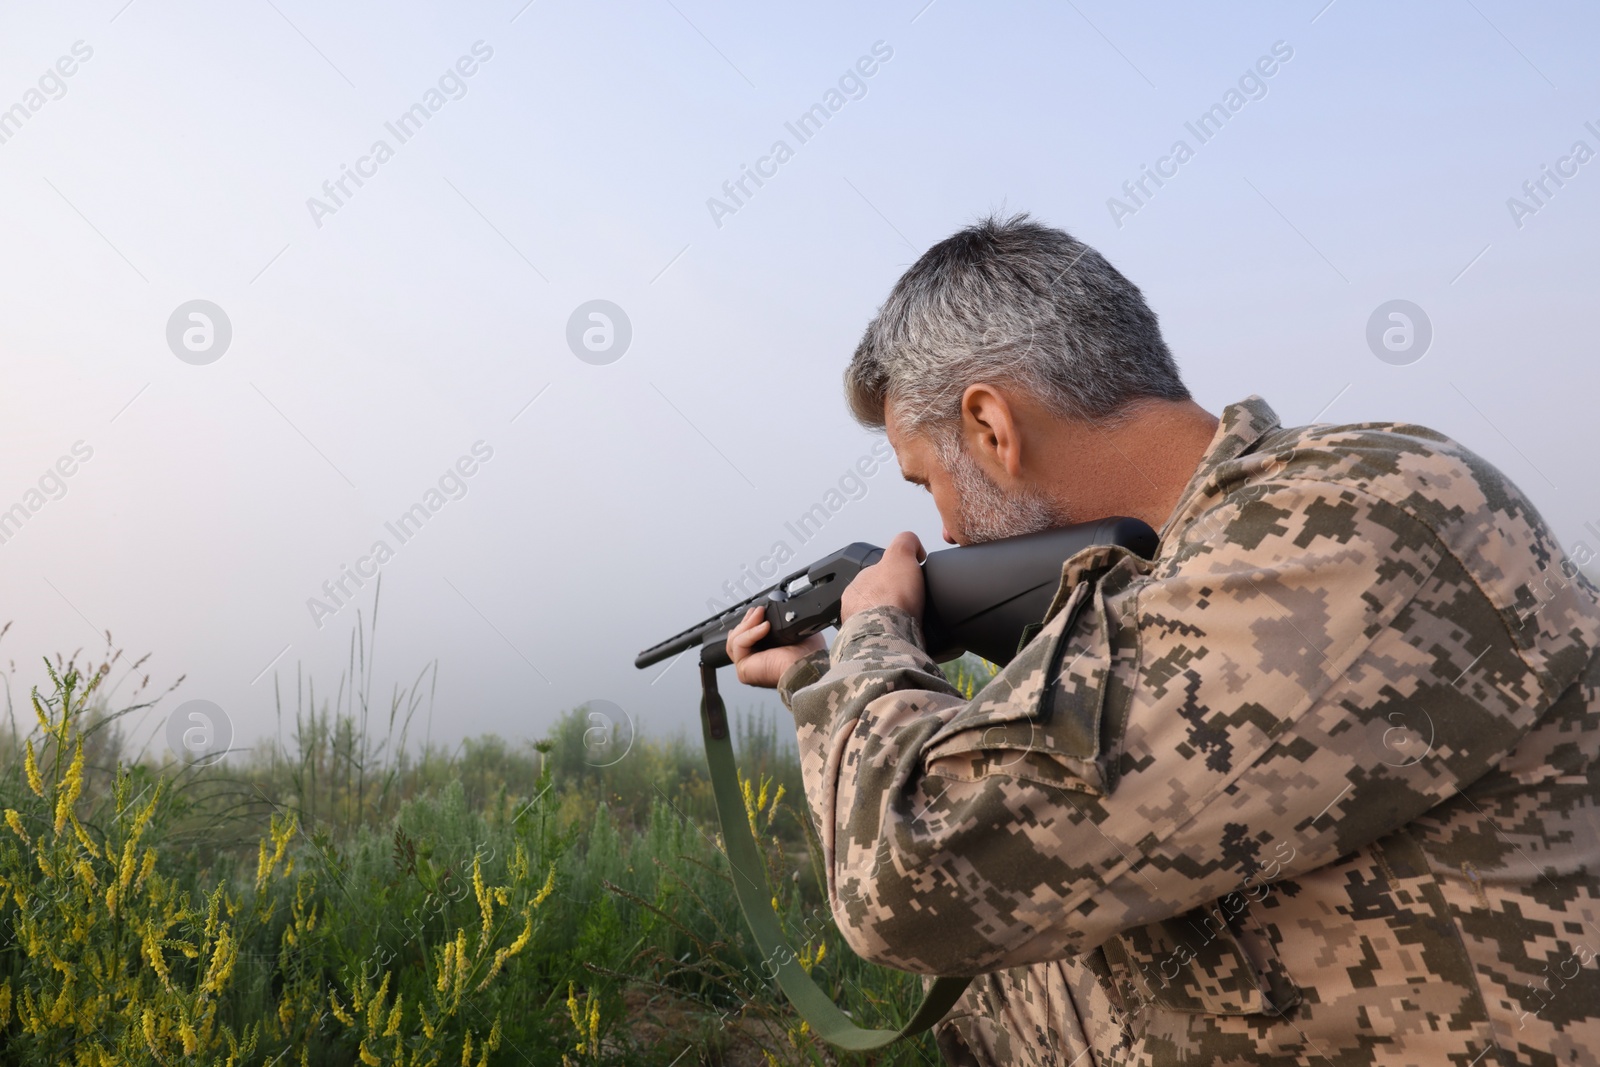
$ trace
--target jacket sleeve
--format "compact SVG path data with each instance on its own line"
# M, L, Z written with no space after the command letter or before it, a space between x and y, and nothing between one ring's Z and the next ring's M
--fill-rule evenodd
M917 621L891 607L862 612L845 622L831 651L798 663L779 690L796 717L805 787L822 837L833 914L852 949L872 961L923 974L975 974L1080 954L1125 929L1177 915L1232 891L1308 871L1396 829L1486 772L1536 716L1539 699L1497 613L1435 537L1403 507L1341 484L1300 481L1260 486L1201 515L1153 566L1119 550L1092 549L1071 559L1044 629L970 702L955 692L921 648Z

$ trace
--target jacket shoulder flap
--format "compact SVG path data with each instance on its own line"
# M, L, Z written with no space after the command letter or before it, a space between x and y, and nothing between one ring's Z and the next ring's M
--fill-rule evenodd
M1100 794L1110 792L1102 724L1105 696L1113 663L1113 639L1119 629L1107 606L1107 598L1149 569L1149 563L1121 546L1091 546L1064 562L1062 583L1038 631L961 712L930 738L924 750L930 773L973 780L995 773L1038 780L1065 788Z

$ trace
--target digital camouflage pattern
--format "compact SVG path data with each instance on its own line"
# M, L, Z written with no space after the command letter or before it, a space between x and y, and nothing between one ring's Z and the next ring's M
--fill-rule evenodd
M824 847L830 903L847 942L866 959L922 974L980 974L936 1034L948 1061L967 1064L1080 1064L1592 1065L1600 1063L1600 600L1521 493L1488 463L1433 430L1403 423L1282 428L1268 404L1255 396L1228 408L1150 563L1119 548L1092 548L1069 559L1043 630L970 702L954 691L920 646L919 624L897 608L853 615L832 647L792 666L778 687L796 719L807 793Z

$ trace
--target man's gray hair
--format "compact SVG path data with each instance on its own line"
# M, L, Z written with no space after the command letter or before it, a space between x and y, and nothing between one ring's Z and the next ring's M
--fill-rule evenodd
M953 432L964 388L975 383L1008 384L1022 389L1061 416L1093 421L1113 419L1136 399L1190 399L1159 329L1158 320L1138 289L1095 250L1062 231L1036 223L1025 213L1003 219L992 215L934 245L901 277L865 333L845 373L846 396L855 419L871 428L882 428L891 409L904 430L945 438Z

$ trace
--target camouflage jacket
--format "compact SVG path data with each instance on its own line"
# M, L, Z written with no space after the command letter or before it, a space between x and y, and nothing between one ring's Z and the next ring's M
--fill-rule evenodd
M925 975L979 974L937 1035L952 1063L1081 1064L1596 1065L1600 1050L1600 598L1519 491L1488 463L1435 431L1406 423L1283 428L1262 399L1231 404L1148 562L1119 548L1091 548L1069 559L1043 629L972 699L957 693L922 649L918 622L897 608L865 610L842 625L833 646L790 667L778 690L796 717L806 790L824 849L830 905L847 943L866 959Z

